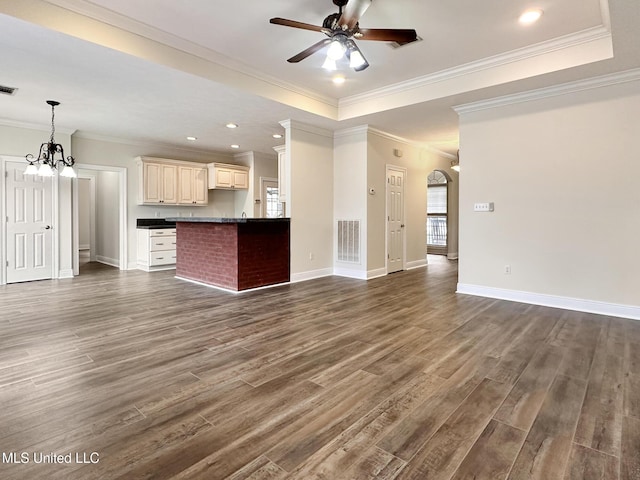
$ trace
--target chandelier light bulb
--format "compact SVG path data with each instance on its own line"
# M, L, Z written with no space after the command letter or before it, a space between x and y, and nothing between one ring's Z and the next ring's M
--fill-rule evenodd
M46 177L50 177L53 176L53 171L50 165L46 163L43 163L38 170L38 176Z
M65 166L62 171L61 170L60 176L70 178L75 178L78 176L77 175L73 168L69 166Z
M38 173L38 167L32 163L30 163L27 167L24 172L25 175L37 175Z

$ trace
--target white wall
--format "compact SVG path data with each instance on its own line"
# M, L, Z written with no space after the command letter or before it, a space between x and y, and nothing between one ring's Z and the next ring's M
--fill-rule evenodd
M460 120L461 157L459 290L495 296L512 296L530 301L593 311L616 312L619 306L640 306L640 256L637 249L640 236L640 145L638 141L640 118L640 82L621 84L486 110L462 114ZM495 202L495 213L472 212L473 202ZM640 308L626 312L640 319ZM511 265L511 275L503 274L505 265Z
M333 269L333 136L331 132L290 121L282 123L286 130L287 158L289 165L290 179L289 202L287 206L287 214L291 219L291 280L301 280L331 274Z
M334 190L334 253L334 267L335 273L356 278L367 278L367 190L367 133L368 129L366 126L334 133L334 178L333 182ZM360 263L340 262L337 257L337 220L360 220L361 245L360 252Z
M91 202L90 187L91 179L79 178L77 182L78 188L78 227L79 225L78 239L80 249L90 249L91 231Z
M106 171L97 171L96 177L96 261L114 266L119 267L119 240L118 236L119 228L119 211L117 207L117 201L119 194L119 182L118 173Z

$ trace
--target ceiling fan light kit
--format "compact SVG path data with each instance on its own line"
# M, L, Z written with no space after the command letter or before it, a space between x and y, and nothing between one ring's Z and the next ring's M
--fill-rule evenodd
M372 0L333 0L334 4L339 7L339 12L327 16L324 20L322 26L318 26L277 17L271 19L269 23L324 33L328 38L320 41L287 60L290 63L297 63L329 45L323 68L330 70L337 70L337 61L346 57L349 62L349 66L356 71L361 71L367 68L369 64L353 39L363 40L393 42L399 45L403 45L419 40L416 31L412 29L361 29L359 25L360 17L364 14L371 4Z

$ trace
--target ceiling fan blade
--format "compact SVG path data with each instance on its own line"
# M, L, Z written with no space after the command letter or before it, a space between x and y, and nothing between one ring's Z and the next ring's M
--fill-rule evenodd
M356 26L360 18L370 6L373 0L349 0L344 9L342 15L338 21L338 25L343 28L352 29Z
M367 40L380 41L395 42L402 45L416 41L418 38L416 31L412 29L359 29L359 31L356 35L357 40Z
M323 27L305 23L287 19L276 17L270 19L270 23L273 24L281 25L296 28L314 31L318 32L322 32L325 30Z
M331 39L327 38L320 41L308 48L287 60L290 63L297 63L313 54L314 53L320 50L326 45L331 42Z

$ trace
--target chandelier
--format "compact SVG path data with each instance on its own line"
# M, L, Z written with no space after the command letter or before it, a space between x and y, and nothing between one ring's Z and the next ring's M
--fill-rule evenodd
M54 108L61 103L53 100L48 100L46 103L50 105L52 110L51 121L51 135L48 143L42 143L37 160L32 154L27 154L25 158L28 164L24 174L29 175L37 175L45 177L49 177L54 175L54 169L58 170L62 166L64 166L59 176L74 178L77 176L73 168L75 161L72 156L64 157L64 151L62 145L55 142L54 135L55 131L54 118Z

